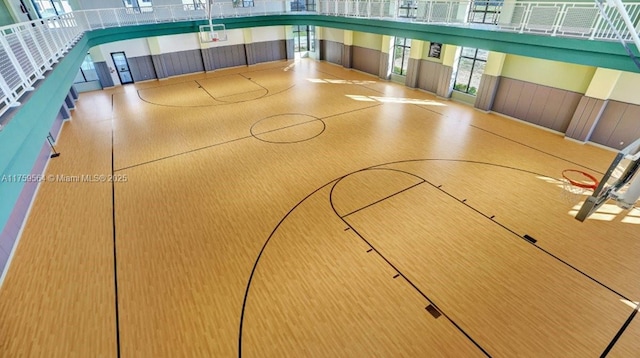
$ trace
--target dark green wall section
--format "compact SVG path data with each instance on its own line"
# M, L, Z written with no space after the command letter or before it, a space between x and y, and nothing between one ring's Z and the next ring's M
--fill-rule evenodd
M240 18L218 19L215 23L224 23L228 29L289 25L312 25L395 36L473 47L519 55L615 69L633 72L640 72L627 56L619 43L562 38L472 29L463 27L451 27L379 20L334 17L319 15L296 15L261 16ZM95 30L87 33L75 46L54 68L15 112L11 120L0 133L0 175L30 174L39 152L85 56L89 48L101 44L128 39L196 32L205 21L157 24ZM0 188L0 228L4 227L22 189L23 183L1 183Z
M7 6L3 0L0 0L0 26L4 26L12 24L15 22L8 9Z
M9 122L0 133L0 174L9 176L26 174L30 173L56 117L67 95L80 66L89 48L85 37L56 65L52 71L46 74L46 78L37 85L36 90L28 94L29 98L17 110ZM3 182L0 186L0 229L6 224L22 189L24 183Z

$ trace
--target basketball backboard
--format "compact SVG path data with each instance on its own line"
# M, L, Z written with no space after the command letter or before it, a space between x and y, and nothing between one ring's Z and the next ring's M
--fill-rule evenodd
M224 24L213 24L211 25L203 25L199 26L199 37L201 43L208 43L220 41L227 41L227 36L226 29Z
M606 202L609 200L614 200L616 205L624 209L632 209L640 196L640 176L639 172L640 162L640 139L638 139L625 148L619 151L592 194L585 201L576 215L576 219L580 221L584 221Z

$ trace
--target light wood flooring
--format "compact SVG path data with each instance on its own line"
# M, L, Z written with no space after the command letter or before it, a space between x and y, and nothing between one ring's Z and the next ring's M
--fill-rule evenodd
M563 136L337 66L309 60L265 64L148 82L81 94L71 121L65 123L56 148L63 154L49 163L47 175L98 176L96 181L67 182L52 180L42 183L0 293L0 357L601 357L640 357L640 318L635 317L633 303L640 300L640 209L579 223L569 214L575 202L567 201L558 180L563 169L576 168L601 176L615 153L566 140ZM115 182L101 181L99 175L114 176Z

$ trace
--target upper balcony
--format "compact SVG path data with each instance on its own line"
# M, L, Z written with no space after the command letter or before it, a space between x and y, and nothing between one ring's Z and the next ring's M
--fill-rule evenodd
M588 47L598 49L594 54L614 54L619 57L627 55L618 41L629 44L637 35L640 18L640 3L622 4L628 15L627 22L613 4L593 2L541 2L506 0L477 1L461 0L410 0L392 1L370 0L300 0L292 1L264 0L236 0L216 3L209 10L203 5L176 5L82 10L40 20L12 25L0 28L0 115L19 105L21 99L39 79L87 33L102 29L158 24L171 30L170 22L190 25L178 31L198 31L198 26L210 22L227 24L228 29L251 26L304 24L351 29L363 29L377 33L438 40L438 36L455 45L467 45L473 41L486 44L486 49L518 54L519 48L513 44L522 43L537 46L559 39L573 40L562 42L558 47L581 51ZM637 71L631 59L623 57L624 63L619 60L606 62L613 68L631 71ZM597 61L582 53L582 58L575 61L600 66L607 61ZM117 37L112 35L87 46L110 41ZM541 51L540 57L553 56L553 51Z

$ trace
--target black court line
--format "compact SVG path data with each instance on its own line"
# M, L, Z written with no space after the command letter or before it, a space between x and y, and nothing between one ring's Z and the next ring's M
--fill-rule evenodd
M155 86L150 86L146 87L142 90L159 88L166 87L188 83L194 80L184 80L186 81L181 81L168 84L163 84ZM277 67L268 68L262 69L257 69L249 71L244 71L240 73L242 73L249 73L264 72L272 70L284 70L289 66L279 66ZM228 74L218 75L200 78L200 80L207 80L228 77L235 76L239 73L232 73ZM230 68L221 68L216 70L222 71L232 69ZM197 73L185 74L188 76L199 74ZM167 77L166 79L173 79L178 77ZM154 79L158 81L162 79Z
M155 159L116 169L115 168L115 173L116 172L148 164L183 155L218 146L254 137L253 135L246 136L229 140L224 142L216 143L202 147L194 149ZM368 109L381 105L382 104L378 104L373 106L347 111L322 118L317 118L324 124L324 119L341 115Z
M397 172L401 173L420 179L420 182L416 183L383 198L373 202L344 215L340 216L341 219L345 218L358 212L392 198L397 195L405 192L427 182L422 178L412 173L406 172L405 171L391 168L377 168L373 167L359 171L357 172L360 173L367 171L376 170L385 170ZM349 176L353 175L354 173L345 176L345 178ZM341 178L340 182L343 178Z
M640 309L640 305L639 303L622 326L608 345L603 352L600 357L603 358L607 356L625 331L631 323L637 314L639 309Z
M592 276L574 266L565 260L545 249L537 245L507 226L497 221L494 216L490 216L473 207L464 201L461 200L451 194L442 188L442 185L436 185L425 179L421 178L428 184L470 209L483 216L492 222L498 225L518 238L526 242L537 249L540 250L588 279L618 296L623 299L631 301L630 299L614 289L601 282ZM468 163L481 164L524 172L540 176L545 176L542 174L527 170L509 166L484 162L464 160L456 160L424 159L422 160L410 160L400 161L378 165L370 168L410 162L425 161L440 161L463 162Z
M335 181L332 187L329 196L331 207L335 214L337 216L364 242L395 271L426 300L442 314L450 323L482 352L488 357L492 356L477 342L459 325L449 316L428 296L415 284L397 267L375 247L360 233L344 218L338 213L334 205L333 198L333 193L335 188L339 183L342 180L352 174L350 174ZM406 173L410 175L415 175L411 173Z
M282 90L271 94L262 96L258 98L239 101L232 102L230 101L218 101L222 103L207 104L199 105L176 105L156 103L146 99L142 97L141 91L145 90L147 89L139 89L136 91L139 99L147 104L154 105L162 107L175 108L200 108L220 106L238 104L258 100L274 96L278 94L283 93L291 89L296 86L295 84ZM153 87L156 88L160 88L163 86ZM212 99L216 100L215 98Z
M208 96L214 100L216 100L216 98L197 80L194 80L194 81L198 86L198 88L202 89ZM139 94L139 91L138 92Z
M381 103L377 103L377 104L370 106L365 107L351 110L326 116L325 117L321 117L322 120L347 114L363 110L365 110L381 106L383 104Z
M242 340L243 336L244 320L248 298L255 273L259 262L267 246L281 225L302 203L315 194L335 181L335 180L323 185L310 193L302 199L287 212L277 224L272 231L266 240L258 254L253 266L246 285L240 317L238 336L238 357L242 357Z
M112 126L111 131L111 180L112 202L112 216L113 250L114 276L115 313L116 344L117 352L117 358L121 357L120 331L119 326L119 307L118 284L117 256L116 237L116 223L115 200L115 180L113 180L115 174L114 163L115 123L113 115L113 107L114 99L112 93L112 118L111 122Z
M493 135L512 142L516 143L520 145L536 151L547 155L584 168L600 174L605 174L598 170L588 167L584 165L567 159L562 157L542 150L516 140L507 137L477 126L472 124L469 125L469 126L476 129L489 133Z
M263 118L257 121L251 126L250 131L254 136L259 135L266 134L279 131L279 130L286 129L306 124L318 121L322 121L321 119L306 114L298 113L283 113ZM262 132L256 133L252 132L255 125L264 120L271 118L283 116L287 116L288 115L296 115L308 117L312 117L313 119L298 123L293 124L286 126L277 128Z
M144 162L117 169L114 171L120 171L152 163L188 154L203 150L222 145L227 144L245 139L252 138L252 136L246 136L227 141L213 144L206 146L186 151L159 158Z
M514 170L539 176L545 176L545 175L528 170L503 165L477 161L454 159L447 159L423 158L421 159L411 159L388 162L372 166L349 173L336 179L330 181L316 189L301 200L287 212L285 216L280 220L269 235L257 256L247 282L240 317L238 336L238 356L242 357L242 346L243 326L247 303L251 285L257 268L267 246L279 228L283 223L292 213L297 208L305 201L313 195L329 185L333 184L332 192L337 182L348 176L365 170L378 169L394 170L416 176L415 174L396 169L383 167L396 164L422 162L434 161L455 162L460 162L486 165ZM490 217L465 203L462 204L484 216L492 222L497 224L537 249L542 251L597 284L624 299L631 301L620 293L605 285L567 262L536 245L532 244L519 235L514 231L494 220L495 216ZM402 277L416 290L424 297L424 293L419 290L419 288L386 259L376 251L397 273L393 278ZM332 202L331 203L334 212L343 222L347 226L343 231L353 231L366 243L373 248L351 225L336 212ZM442 189L442 185L436 185L422 178L426 182L459 202L461 201ZM452 322L456 328L462 332L462 328L454 322ZM435 308L442 312L443 311L434 304ZM472 339L470 336L465 333L466 338ZM488 355L485 351L481 348L484 353ZM450 317L445 316L450 321Z

